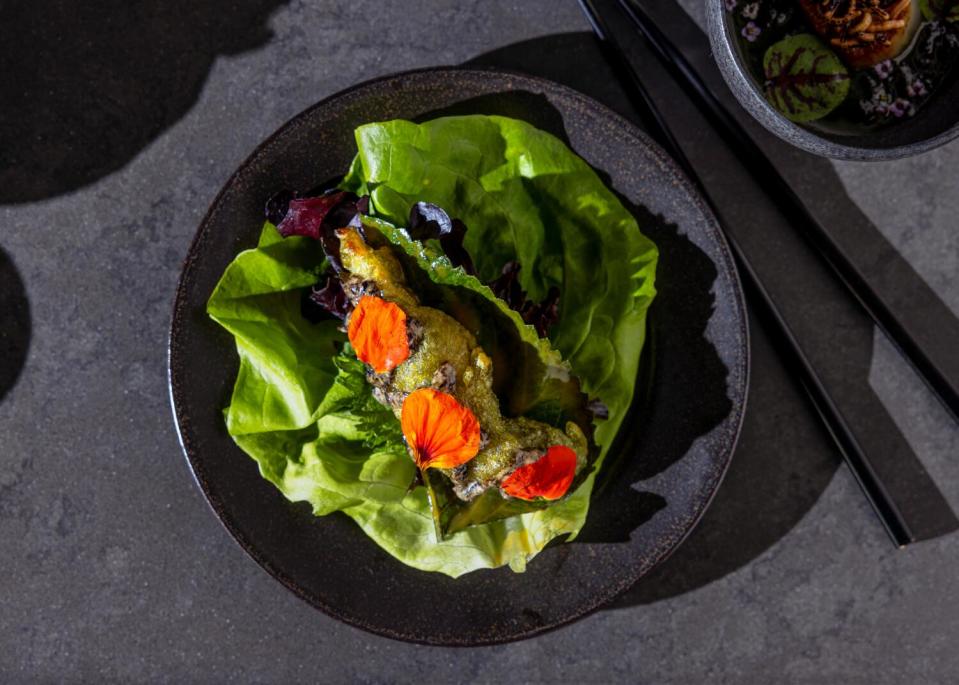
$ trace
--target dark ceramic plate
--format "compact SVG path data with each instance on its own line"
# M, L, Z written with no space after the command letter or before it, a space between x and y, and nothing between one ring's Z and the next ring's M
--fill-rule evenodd
M218 195L191 245L177 290L170 342L170 393L183 447L198 482L217 515L241 546L265 569L296 594L332 616L375 633L403 640L446 645L478 645L524 638L571 621L612 600L670 554L690 531L709 503L730 462L745 408L748 370L748 333L741 290L730 255L712 216L678 169L643 133L605 107L569 89L544 80L499 72L440 69L401 74L360 85L327 99L294 118L252 153ZM355 151L353 129L363 123L394 118L425 119L453 113L501 114L524 119L563 138L618 191L662 252L650 336L634 408L611 454L585 528L575 542L547 547L521 575L506 569L475 572L456 580L406 567L378 548L349 518L339 514L316 519L307 504L292 504L259 475L255 463L235 446L226 432L221 411L228 401L238 365L231 337L205 316L204 305L223 270L239 251L254 245L261 226L264 200L280 188L309 188L344 173Z

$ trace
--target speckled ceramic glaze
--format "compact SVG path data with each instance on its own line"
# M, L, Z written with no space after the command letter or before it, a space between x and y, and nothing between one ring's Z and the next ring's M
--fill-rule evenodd
M780 138L813 154L840 159L870 161L888 160L915 155L938 147L956 138L959 132L959 78L947 84L913 117L868 133L844 135L813 130L790 121L768 102L742 59L738 41L732 30L724 0L706 0L708 32L714 57L727 83L742 106L765 127Z
M748 379L748 335L743 301L733 262L713 217L672 162L644 134L605 107L569 89L544 80L502 72L437 69L402 74L362 84L327 99L294 118L252 153L217 196L190 248L177 290L170 342L170 390L183 449L199 484L217 515L241 546L263 567L297 595L336 618L378 634L404 640L443 645L491 644L531 636L583 616L627 589L676 548L702 515L728 467L743 417ZM222 409L228 402L238 366L232 338L205 315L205 303L224 269L239 251L254 245L261 226L263 202L279 188L308 188L344 173L355 151L353 129L363 123L394 118L427 119L444 114L471 112L519 117L561 136L613 186L660 247L659 296L651 311L651 330L634 407L604 469L587 524L577 541L549 546L522 575L504 569L476 571L457 580L408 568L379 549L351 520L339 514L316 518L306 503L292 504L258 474L255 463L234 445L223 426Z

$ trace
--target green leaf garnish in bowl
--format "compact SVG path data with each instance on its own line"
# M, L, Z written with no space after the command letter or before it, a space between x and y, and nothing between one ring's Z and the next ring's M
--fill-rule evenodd
M768 48L763 61L765 74L765 93L768 100L786 117L795 122L809 122L826 116L843 102L849 90L850 81L848 71L837 55L812 34L800 34L791 36L777 42Z

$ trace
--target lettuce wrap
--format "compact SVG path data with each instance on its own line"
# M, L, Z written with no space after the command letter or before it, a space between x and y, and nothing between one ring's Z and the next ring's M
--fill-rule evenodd
M362 364L355 358L337 320L309 321L302 312L303 296L320 281L328 264L320 242L302 237L281 238L273 224L266 222L257 246L236 256L209 299L208 314L235 336L240 365L225 423L232 438L258 465L261 473L290 500L308 502L317 516L342 510L388 553L412 567L456 577L473 570L508 565L517 572L550 541L560 536L575 537L585 522L594 478L631 404L646 330L646 313L655 294L656 247L641 234L635 220L589 166L556 138L521 121L491 115L441 118L421 124L397 121L365 125L355 131L358 153L340 187L371 199L365 223L382 233L452 308L464 303L523 344L524 354L499 356L505 378L521 379L498 388L502 405L547 421L551 411L586 424L592 439L590 464L565 497L546 506L477 506L461 511L437 542L426 487L409 487L417 474L392 411L373 399ZM437 204L467 225L464 247L475 265L475 277L452 263L437 241L415 241L403 229L415 203ZM533 301L541 301L558 288L558 318L544 339L488 287L513 260L522 267L512 275ZM576 382L574 388L544 381L543 368L567 368ZM609 416L594 420L577 409L588 400L601 403ZM496 334L483 344L495 348L502 335Z

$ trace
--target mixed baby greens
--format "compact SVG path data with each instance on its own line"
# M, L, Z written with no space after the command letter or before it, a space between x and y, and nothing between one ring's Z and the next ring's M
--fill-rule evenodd
M402 265L409 286L420 298L467 326L493 361L493 386L504 414L558 427L574 423L589 440L588 466L579 469L567 494L559 500L513 498L493 488L466 502L452 495L448 480L434 469L424 470L426 487L410 487L419 474L393 410L376 400L367 379L369 368L358 360L338 319L311 316L314 301L330 311L345 305L326 271L339 254L320 235L281 238L273 222L265 224L257 247L239 254L227 269L207 304L210 315L234 335L241 364L225 422L236 443L258 462L261 473L292 501L308 501L318 516L342 510L391 555L416 568L458 576L471 570L508 565L518 571L554 537L575 536L584 524L594 477L630 405L645 335L646 313L655 293L656 247L641 234L633 217L587 165L556 138L519 121L500 117L468 116L439 119L422 124L398 121L365 125L356 130L358 153L340 188L371 201L351 201L353 211L335 218L386 244ZM436 234L426 229L451 217L462 220ZM273 207L271 218L281 223L292 209Z

